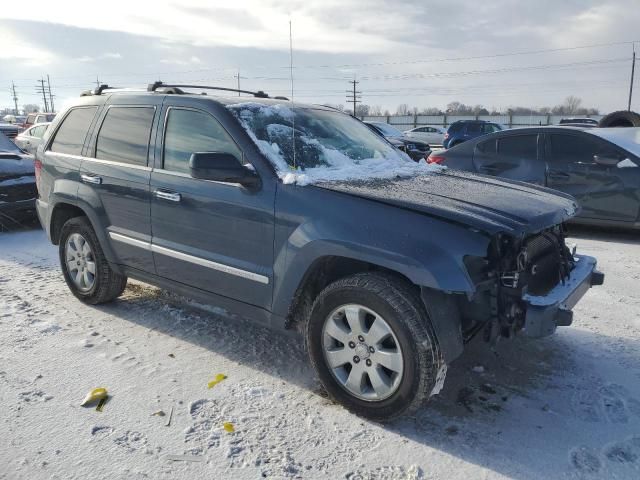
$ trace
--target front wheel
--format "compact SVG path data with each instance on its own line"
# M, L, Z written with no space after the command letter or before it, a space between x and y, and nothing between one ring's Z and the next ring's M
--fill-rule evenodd
M311 361L323 386L333 398L358 415L379 421L389 420L417 409L435 389L438 371L442 364L439 352L425 308L411 285L391 275L372 273L363 273L342 279L326 287L315 300L307 326L306 337Z
M118 297L124 291L127 281L127 277L115 272L109 264L103 252L93 228L86 217L76 217L67 221L62 228L59 246L59 255L62 269L65 280L72 293L83 302L90 304L97 304L109 302Z

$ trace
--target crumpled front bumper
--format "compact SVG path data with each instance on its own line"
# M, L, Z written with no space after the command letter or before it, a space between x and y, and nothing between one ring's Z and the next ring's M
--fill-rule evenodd
M573 255L576 261L575 266L567 279L557 285L545 295L539 296L524 294L523 299L526 306L525 324L522 332L525 336L534 337L543 337L553 334L558 326L571 326L573 314L571 310L588 290L592 286L602 285L604 281L604 274L596 269L597 262L595 258L583 255Z

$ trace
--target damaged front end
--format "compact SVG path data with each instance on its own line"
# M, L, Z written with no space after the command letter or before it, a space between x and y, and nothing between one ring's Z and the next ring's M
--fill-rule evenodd
M604 275L596 269L596 260L592 257L577 254L566 245L566 232L563 225L557 225L538 233L518 238L503 234L495 236L490 245L487 257L483 259L473 258L464 259L469 272L477 288L475 297L461 305L464 337L468 340L478 333L483 332L485 340L493 343L500 338L509 338L517 334L533 337L541 337L553 334L558 326L569 326L572 322L572 308L591 286L603 284Z

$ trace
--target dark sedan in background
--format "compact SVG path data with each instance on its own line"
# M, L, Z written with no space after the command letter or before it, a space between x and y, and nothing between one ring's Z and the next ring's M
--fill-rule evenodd
M479 137L445 151L432 153L427 162L441 164L453 169L464 170L542 185L570 194L577 199L581 209L574 221L579 223L630 228L640 228L640 128L605 128L587 129L567 127L537 127L508 130Z
M430 146L426 143L407 137L403 132L388 124L381 122L363 122L373 131L383 137L393 145L408 154L415 162L428 158L431 152Z
M35 201L37 194L33 157L20 149L2 133L0 133L0 231L14 229L21 226L26 222L32 222L36 219L35 210Z

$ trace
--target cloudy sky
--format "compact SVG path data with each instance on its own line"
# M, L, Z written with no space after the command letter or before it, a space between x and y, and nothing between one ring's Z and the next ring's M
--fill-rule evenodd
M454 100L498 109L516 105L529 107L554 106L570 94L583 98L583 105L606 111L626 108L633 42L640 51L640 5L637 0L544 0L530 1L502 0L437 2L424 0L385 1L381 0L236 0L230 3L211 0L186 0L143 2L112 0L105 2L33 0L27 4L0 10L0 107L11 107L10 82L15 82L20 104L39 102L35 89L36 80L49 73L58 104L99 82L120 86L139 86L158 79L168 82L198 82L234 88L239 71L242 89L262 89L271 94L290 95L289 66L289 19L293 24L294 98L313 103L344 104L349 79L357 78L364 103L393 111L400 102L419 107L441 107ZM634 107L640 111L640 82L637 73Z

